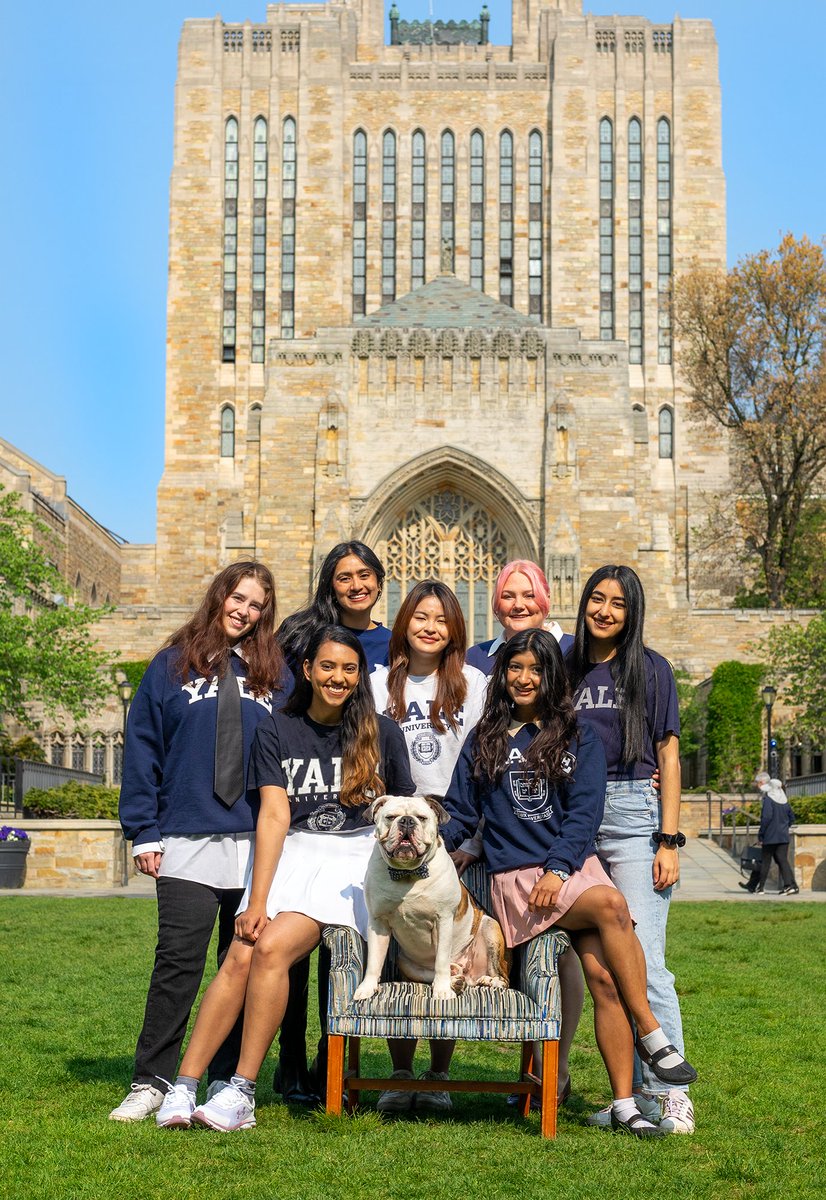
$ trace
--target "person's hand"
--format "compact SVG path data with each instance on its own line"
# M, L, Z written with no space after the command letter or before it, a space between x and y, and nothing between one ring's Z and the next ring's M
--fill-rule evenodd
M663 890L677 882L680 873L679 862L679 855L677 849L671 849L660 845L655 856L653 866L653 884L655 890Z
M162 853L158 851L150 851L134 855L134 862L138 871L153 878L159 878L159 869L162 857Z
M235 935L246 942L256 942L268 923L266 912L265 908L250 906L236 917L235 924Z
M448 853L454 864L458 876L461 877L468 867L479 860L477 856L468 853L459 849Z
M530 912L538 912L553 908L564 881L557 875L548 871L535 884L528 901L528 908Z
M651 779L651 785L653 789L659 793L660 789L660 774L658 768L654 770Z

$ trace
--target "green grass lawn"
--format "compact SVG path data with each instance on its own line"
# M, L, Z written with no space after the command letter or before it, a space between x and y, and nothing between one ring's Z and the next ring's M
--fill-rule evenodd
M415 1200L500 1197L622 1200L626 1197L793 1198L826 1196L824 1118L826 1025L823 950L826 940L826 905L682 903L671 909L669 951L682 999L689 1057L701 1074L694 1088L698 1133L648 1144L585 1126L585 1115L608 1100L606 1074L594 1046L587 1008L573 1057L573 1097L561 1113L557 1142L541 1141L536 1116L523 1123L494 1095L455 1096L452 1119L384 1121L372 1111L337 1121L287 1108L272 1099L270 1061L261 1076L257 1130L231 1135L199 1131L158 1131L152 1122L129 1126L107 1121L107 1113L127 1089L154 946L154 904L143 899L0 899L3 956L0 1097L5 1148L0 1169L0 1198L96 1200L158 1196L174 1200L394 1198ZM454 1074L505 1076L516 1070L518 1049L463 1044L454 1058ZM377 1070L388 1061L379 1042L364 1047L363 1066Z

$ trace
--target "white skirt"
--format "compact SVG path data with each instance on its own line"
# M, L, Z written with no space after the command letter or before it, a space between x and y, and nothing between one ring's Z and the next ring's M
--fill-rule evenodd
M288 830L280 859L268 894L266 908L267 916L271 919L281 912L299 912L323 924L350 926L366 939L368 919L363 886L368 862L375 843L375 830L369 827L348 833L318 833L301 830ZM252 868L251 861L244 893L238 911L243 912L248 905Z

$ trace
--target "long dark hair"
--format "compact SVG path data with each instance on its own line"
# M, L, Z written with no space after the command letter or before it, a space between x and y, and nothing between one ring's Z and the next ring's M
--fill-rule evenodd
M207 677L224 674L230 657L230 645L222 625L223 605L244 578L254 578L266 594L259 619L242 641L246 667L246 686L258 697L280 686L285 660L274 636L276 613L275 585L272 574L266 566L256 561L240 561L226 567L214 577L195 614L166 640L162 648L176 647L178 651L176 670L182 680L190 672Z
M303 662L314 663L324 642L333 642L349 648L358 656L359 678L355 688L344 704L340 728L342 755L340 801L342 805L352 807L368 803L384 792L384 785L379 775L380 755L378 724L369 677L369 669L359 638L340 625L326 624L315 628L310 637L302 663L297 666L295 687L283 710L286 714L303 715L308 712L313 698L312 685L303 672Z
M424 599L432 596L442 605L448 629L449 641L442 655L437 671L436 691L430 705L430 722L439 733L446 732L442 714L452 730L459 731L457 716L466 698L467 684L463 671L467 638L466 625L458 599L448 586L436 580L426 580L414 586L400 607L394 622L389 646L388 713L397 722L402 720L406 714L405 694L410 654L407 638L407 631L410 621Z
M517 654L530 651L535 657L541 673L535 720L540 727L525 756L526 767L536 776L541 776L551 785L567 777L562 768L562 757L576 732L576 719L569 685L559 645L553 635L543 630L532 629L517 633L500 647L488 688L485 707L476 729L473 757L474 777L477 781L495 784L500 780L506 767L509 741L508 729L512 716L512 702L506 687L508 665Z
M321 566L315 591L308 605L285 619L278 630L277 637L282 650L287 659L299 666L306 657L306 649L316 626L341 623L341 614L336 602L333 581L336 568L340 560L352 555L358 558L376 574L380 597L385 579L385 569L375 553L362 541L352 540L334 546L327 554Z
M606 580L616 581L622 589L625 605L625 622L616 645L616 656L609 661L616 694L616 701L622 732L622 762L629 763L642 759L651 739L648 727L646 703L646 667L643 635L645 615L645 597L642 583L634 570L626 565L606 565L594 571L584 586L579 605L573 647L567 661L569 677L575 692L592 666L589 650L589 637L585 621L585 613L592 593Z

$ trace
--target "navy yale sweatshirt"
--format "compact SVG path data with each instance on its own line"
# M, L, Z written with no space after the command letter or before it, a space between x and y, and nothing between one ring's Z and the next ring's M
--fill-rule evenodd
M498 784L473 780L472 756L477 734L471 733L459 757L444 804L453 819L441 832L450 851L475 832L480 818L484 815L483 848L488 870L494 873L530 866L561 869L571 873L581 868L586 858L595 852L594 839L602 819L606 786L606 768L604 752L598 734L589 726L582 727L571 741L566 756L567 779L553 787L525 767L524 756L539 728L528 723L509 739L508 764Z

